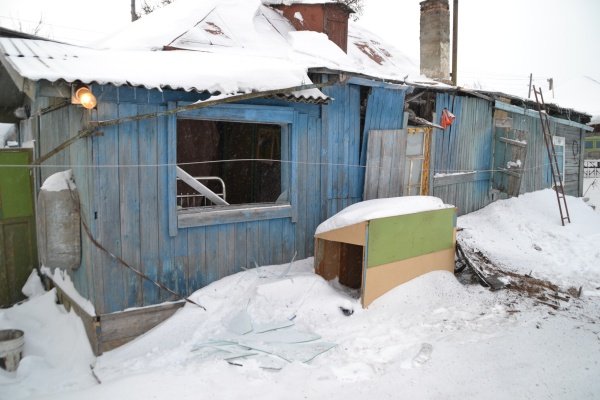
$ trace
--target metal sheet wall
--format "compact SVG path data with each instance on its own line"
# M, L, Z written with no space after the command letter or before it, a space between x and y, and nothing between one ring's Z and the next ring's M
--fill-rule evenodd
M439 175L434 178L433 195L439 197L447 203L455 205L460 215L480 209L491 202L489 178L492 165L492 149L493 137L492 104L486 100L456 96L444 93L437 95L436 104L436 113L439 118L445 107L456 116L455 124L445 130L434 129L434 154L432 155L434 172ZM460 173L465 177L460 179Z

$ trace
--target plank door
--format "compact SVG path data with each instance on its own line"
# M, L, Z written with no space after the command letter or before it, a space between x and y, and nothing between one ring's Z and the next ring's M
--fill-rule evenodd
M406 152L407 138L406 129L400 130L373 130L369 131L367 150L365 183L364 188L363 199L368 200L382 198L397 197L403 195L403 180L405 165L404 160Z
M0 306L7 306L24 299L21 289L33 269L37 267L37 251L35 235L35 224L33 186L33 177L28 166L32 159L32 151L28 149L2 149L0 153Z
M494 157L493 188L505 193L511 197L518 196L520 192L521 181L523 176L527 152L527 131L514 129L497 125L496 128L494 146Z

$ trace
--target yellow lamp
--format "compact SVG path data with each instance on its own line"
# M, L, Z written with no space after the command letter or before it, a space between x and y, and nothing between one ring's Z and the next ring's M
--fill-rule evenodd
M96 107L97 103L96 98L88 87L84 85L78 85L76 88L72 97L72 104L81 104L84 108L88 109L92 109Z

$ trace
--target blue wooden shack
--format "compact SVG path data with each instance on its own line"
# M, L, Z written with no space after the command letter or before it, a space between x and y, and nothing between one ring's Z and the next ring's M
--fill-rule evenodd
M144 21L137 22L118 39L110 38L107 43L139 40L134 50L111 47L106 51L26 38L0 38L2 73L25 97L26 117L20 123L22 140L34 140L39 167L33 169L38 187L52 174L71 168L81 219L81 262L68 272L78 293L93 304L96 315L91 315L63 290L60 298L81 313L96 354L132 339L174 311L182 303L164 303L180 299L151 283L155 281L184 297L218 279L257 265L279 264L314 254L314 231L319 223L362 198L368 136L372 130L398 130L404 128L404 99L409 86L401 83L402 72L388 50L357 27L351 26L347 54L338 49L333 61L315 53L304 66L269 54L245 54L246 46L235 32L227 32L227 12L252 11L252 26L237 28L281 47L284 30L295 32L294 27L271 8L256 2L237 1L242 10L230 8L234 1L213 0L213 8L194 2L178 2ZM142 35L161 18L189 19L190 12L197 12L191 24L163 43L159 52ZM89 88L97 103L90 111L74 103L76 89ZM215 202L184 183L190 176L219 198ZM350 9L339 4L324 2L320 7L344 14L347 25ZM330 47L334 45L326 35L314 36L314 32L299 32ZM161 24L170 36L180 21L166 20ZM219 53L217 45L234 49L234 55ZM192 33L198 19L207 25ZM211 106L193 106L207 100ZM198 66L215 64L198 72ZM197 42L186 41L189 33Z
M416 83L405 76L420 76L415 66L378 38L347 21L351 10L337 3L287 2L280 14L265 2L241 0L179 1L147 17L93 49L28 38L0 38L0 79L23 97L20 140L35 140L35 157L41 166L33 168L38 188L53 173L72 169L81 219L81 258L68 273L77 292L94 305L94 316L62 290L61 299L81 314L96 354L134 338L174 312L182 303L171 293L156 286L153 281L184 297L223 277L257 265L279 264L314 255L314 230L318 224L349 205L367 198L429 193L457 206L460 214L474 211L505 195L507 188L493 178L506 163L498 147L501 137L529 132L527 156L519 168L519 193L550 186L538 126L530 104L503 95L460 90L419 77ZM575 149L583 145L583 120L570 121L559 111L553 120L565 139L564 154L567 192L579 195L582 163ZM318 16L327 22L311 29L283 16L299 12ZM76 104L76 90L83 87L92 91L97 103L90 111ZM442 131L436 125L445 107L458 117L451 127ZM339 36L340 23L348 36ZM510 136L513 144L524 138Z

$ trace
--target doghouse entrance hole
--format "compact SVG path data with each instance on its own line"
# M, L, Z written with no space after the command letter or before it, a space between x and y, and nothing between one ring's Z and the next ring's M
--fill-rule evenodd
M329 281L338 277L339 283L353 289L360 289L362 285L363 267L363 246L325 240L319 239L317 249L317 273Z

